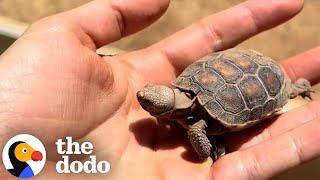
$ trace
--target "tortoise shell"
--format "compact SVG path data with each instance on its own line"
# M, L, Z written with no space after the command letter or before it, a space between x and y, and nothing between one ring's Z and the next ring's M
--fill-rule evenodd
M286 104L288 97L286 89L288 86L288 81L280 67L272 59L254 51L248 50L241 50L232 49L211 54L188 66L172 84L183 91L190 91L195 94L200 105L204 107L210 116L219 121L221 124L230 129L241 129L249 126L273 114L280 109Z

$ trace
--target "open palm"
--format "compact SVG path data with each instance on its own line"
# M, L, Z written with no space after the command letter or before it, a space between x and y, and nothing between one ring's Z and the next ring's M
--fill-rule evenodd
M211 52L229 48L258 33L279 24L298 13L302 6L301 0L281 1L251 0L222 12L205 18L189 27L158 43L141 50L119 55L102 57L96 54L96 49L141 29L155 20L163 13L169 4L168 0L149 1L145 0L125 1L97 0L79 8L44 19L32 25L18 41L1 56L0 67L0 124L1 146L16 133L28 133L39 137L45 144L50 162L43 173L39 174L39 178L64 177L55 173L54 163L59 157L56 153L55 141L66 136L71 136L78 141L91 141L94 146L94 154L101 160L108 160L111 164L111 172L107 175L117 179L146 177L151 178L178 179L202 179L210 177L224 178L253 179L269 178L320 155L320 126L317 106L320 102L315 100L307 105L283 115L276 120L240 134L236 133L227 137L228 150L233 152L220 159L211 167L212 161L198 162L183 130L176 124L159 120L159 123L140 107L134 94L145 85L151 83L169 84L184 68L197 59ZM303 76L316 84L320 79L320 49L318 48L285 61L282 65L292 80ZM74 175L67 178L79 178ZM7 176L6 172L0 175Z

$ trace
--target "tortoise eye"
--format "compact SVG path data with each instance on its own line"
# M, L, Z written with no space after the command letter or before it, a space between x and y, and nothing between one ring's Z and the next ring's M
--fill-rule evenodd
M194 121L195 119L195 117L193 116L188 116L187 119L189 121Z
M191 92L185 92L186 96L191 99L193 99L195 96L195 94Z
M25 148L23 148L22 151L23 153L27 153L27 149Z

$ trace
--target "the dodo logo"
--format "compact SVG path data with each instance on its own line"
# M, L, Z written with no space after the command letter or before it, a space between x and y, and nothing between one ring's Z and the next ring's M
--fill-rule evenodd
M15 136L8 141L4 147L2 154L2 157L5 168L13 175L20 178L29 178L34 176L38 174L43 168L45 164L46 156L45 148L44 147L40 140L35 137L31 135L25 134L21 134L16 136Z

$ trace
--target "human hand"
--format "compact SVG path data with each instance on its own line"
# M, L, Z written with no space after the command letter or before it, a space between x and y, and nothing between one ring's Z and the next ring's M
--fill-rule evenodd
M161 124L157 125L156 120L140 108L135 96L136 91L148 83L157 83L168 84L189 64L208 53L229 48L258 33L279 24L298 13L302 6L301 0L284 0L278 1L252 0L217 14L207 17L185 29L158 43L144 49L111 57L101 57L94 53L96 49L141 29L155 20L163 13L169 4L168 0L147 1L143 0L128 1L96 0L82 7L44 19L32 25L17 42L0 57L0 95L1 99L0 112L0 144L2 145L15 134L28 133L40 138L47 148L48 160L45 170L37 177L44 178L77 178L84 175L58 175L55 171L54 165L57 157L55 151L55 142L57 138L71 136L79 141L91 141L94 146L94 152L98 159L107 160L111 163L111 172L107 175L118 180L127 177L134 179L145 177L172 179L188 179L221 178L254 179L269 178L319 155L320 151L319 118L317 114L319 101L314 101L308 105L285 114L269 125L261 126L262 131L250 130L243 134L227 138L229 149L234 151L220 159L211 167L211 160L201 163L192 160L192 149L188 142L185 132L178 126L172 124L170 128ZM304 77L316 84L320 79L320 62L315 55L320 54L319 48L283 62L283 66L291 78Z

